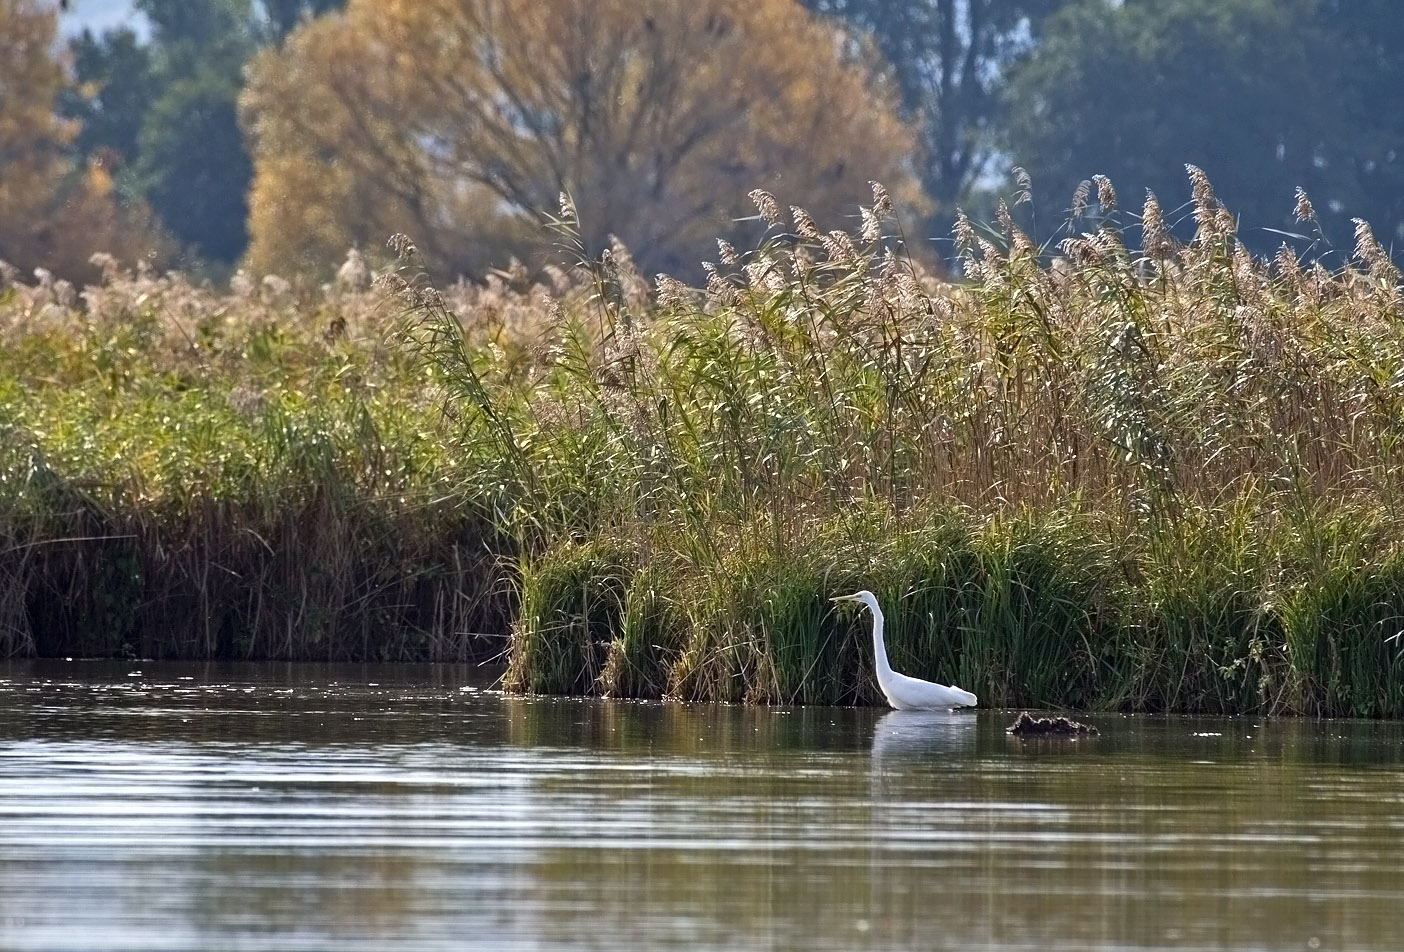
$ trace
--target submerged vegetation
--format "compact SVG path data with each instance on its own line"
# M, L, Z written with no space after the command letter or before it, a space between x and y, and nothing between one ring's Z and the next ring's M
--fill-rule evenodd
M1397 529L1404 482L1404 322L1399 273L1362 223L1350 267L1251 258L1202 175L1192 169L1194 240L1178 243L1152 196L1139 214L1139 248L1128 248L1109 181L1097 181L1098 217L1047 255L1003 213L988 233L959 222L962 280L942 280L902 253L880 188L855 234L829 230L755 192L768 237L748 253L722 244L705 289L642 279L622 245L587 266L534 283L515 273L439 291L401 270L372 292L337 287L298 293L273 279L222 296L172 278L112 273L76 307L55 288L9 287L0 307L0 648L10 653L445 659L504 654L511 689L762 702L869 703L878 699L863 620L831 611L831 594L869 587L887 604L893 667L966 687L992 706L1404 716L1404 660L1391 637L1404 628L1404 549Z

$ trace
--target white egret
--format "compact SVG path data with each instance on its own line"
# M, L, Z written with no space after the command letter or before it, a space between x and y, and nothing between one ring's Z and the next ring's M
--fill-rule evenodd
M905 675L892 670L887 656L883 634L884 616L876 598L870 591L862 590L850 595L836 597L832 601L855 601L867 606L873 617L873 639L877 680L884 695L893 708L900 710L938 710L961 706L974 706L979 702L975 695L958 687L943 685Z

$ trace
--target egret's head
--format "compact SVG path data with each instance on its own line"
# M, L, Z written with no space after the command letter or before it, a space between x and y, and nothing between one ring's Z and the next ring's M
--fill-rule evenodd
M869 591L865 590L861 590L852 594L834 597L831 601L840 602L847 601L858 602L865 605L873 610L877 610L878 604L876 597Z

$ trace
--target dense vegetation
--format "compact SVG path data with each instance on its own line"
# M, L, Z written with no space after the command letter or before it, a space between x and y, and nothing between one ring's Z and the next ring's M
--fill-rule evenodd
M464 658L474 653L474 633L504 630L503 604L484 594L497 584L490 527L465 510L422 378L386 339L390 324L382 294L299 295L277 279L219 295L174 276L120 273L108 259L103 283L77 298L64 281L0 292L0 649L7 654L113 654L186 657Z
M0 636L9 652L308 658L460 658L506 651L508 685L523 690L841 704L875 700L865 620L830 608L829 596L868 586L888 604L894 664L912 673L955 680L988 703L1161 710L1403 714L1404 555L1396 528L1404 483L1404 337L1398 273L1366 225L1358 225L1354 266L1331 273L1285 252L1270 262L1251 258L1201 172L1191 170L1196 238L1178 244L1152 198L1139 212L1145 243L1133 250L1102 219L1067 241L1051 265L1004 212L990 233L957 223L965 280L941 281L901 253L886 195L878 188L857 232L832 231L756 192L769 238L745 254L725 244L704 288L641 279L623 246L544 286L512 273L438 292L403 269L367 293L350 267L343 286L298 293L276 279L222 296L171 277L110 273L76 308L61 287L10 286L0 316ZM1098 206L1116 209L1111 182L1098 181ZM1315 213L1303 194L1296 209L1309 228Z
M1404 316L1391 252L1353 214L1399 234L1403 128L1381 109L1404 65L1404 36L1393 3L1337 0L136 0L150 32L76 37L64 58L44 0L0 0L0 654L465 660L501 656L512 688L725 700L861 703L875 699L865 621L833 610L828 596L872 587L889 607L893 661L904 671L956 681L989 703L1127 709L1404 715L1404 554L1397 530L1404 439ZM1162 210L1188 158L1215 174L1235 217L1196 167L1189 202ZM991 165L1019 161L1013 211L994 204ZM371 288L379 246L399 229L401 266ZM975 229L956 205L988 208L991 229ZM579 262L570 272L541 266L563 247ZM808 203L783 214L764 185ZM1136 190L1123 211L1107 176Z
M1404 121L1388 106L1404 75L1404 23L1393 0L707 0L684 5L613 0L532 5L513 0L133 0L143 26L56 40L58 13L54 0L0 0L0 83L19 92L0 99L0 151L7 159L0 195L0 256L28 273L37 265L75 281L96 278L82 263L97 249L224 279L234 270L327 273L353 243L370 252L395 230L412 232L436 274L476 276L517 256L535 266L550 255L535 225L566 189L581 208L581 231L593 254L614 234L633 246L644 269L690 274L714 235L752 242L735 198L756 185L801 196L817 215L853 207L871 177L888 182L914 235L946 236L960 206L989 219L998 196L990 185L1017 164L1038 184L1037 238L1063 219L1070 195L1091 171L1109 175L1127 195L1176 194L1183 162L1205 168L1242 220L1239 236L1258 254L1271 254L1285 232L1298 232L1280 197L1301 185L1318 200L1320 226L1293 239L1299 252L1338 266L1356 216L1375 222L1388 248L1404 234Z

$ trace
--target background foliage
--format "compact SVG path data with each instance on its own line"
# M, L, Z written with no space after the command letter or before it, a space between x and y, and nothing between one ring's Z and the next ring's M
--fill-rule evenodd
M1075 0L1044 21L1038 41L1007 73L999 135L1005 152L1034 174L1037 204L1046 221L1060 221L1079 182L1093 172L1105 173L1138 205L1147 188L1163 196L1177 192L1184 162L1204 168L1241 221L1240 237L1259 253L1268 253L1290 233L1300 232L1286 197L1298 186L1307 189L1320 213L1320 229L1294 240L1299 250L1320 254L1349 244L1353 217L1369 218L1391 242L1403 234L1404 210L1398 199L1402 111L1397 96L1386 96L1380 83L1398 72L1391 60L1404 52L1397 13L1384 5L1323 3L1318 0L1178 0L1110 5L1102 0ZM1183 237L1194 229L1185 214L1171 215Z
M852 213L875 177L888 182L901 198L916 198L906 170L912 143L885 104L883 89L791 0L698 0L692 3L577 0L546 5L527 0L351 1L344 16L316 22L255 62L241 104L256 159L250 261L254 270L317 265L341 254L349 244L375 244L393 230L411 233L434 272L481 271L508 248L538 263L558 256L541 241L541 222L567 193L575 208L581 250L596 255L614 234L629 247L644 270L694 273L720 237L738 241L759 231L735 220L753 213L737 202L749 188L781 180L824 214ZM311 223L300 205L316 209Z
M537 228L564 189L576 200L583 250L594 254L618 234L646 270L695 270L713 238L752 239L733 198L758 185L800 197L818 213L852 213L867 177L883 179L906 212L907 240L950 259L946 236L959 208L988 220L1016 165L1032 178L1034 202L1017 210L1036 242L1054 241L1081 183L1100 173L1115 181L1133 210L1147 190L1173 195L1186 162L1205 169L1240 220L1239 237L1264 256L1286 239L1301 253L1335 259L1350 245L1354 218L1368 219L1390 249L1404 232L1404 114L1396 95L1404 76L1404 28L1390 0L802 0L692 4L514 5L506 0L441 0L432 4L331 0L134 0L146 26L35 44L34 29L53 30L55 3L7 0L0 29L11 59L16 94L3 108L32 110L6 128L8 191L0 251L26 271L37 263L74 278L92 250L110 250L131 261L145 250L169 251L143 222L152 213L186 265L222 278L236 268L325 277L352 245L377 249L390 232L408 230L440 273L480 275L521 255L537 265L550 250ZM1302 186L1318 210L1315 229L1298 228L1289 196ZM1172 202L1166 216L1182 239L1193 227ZM1094 202L1077 205L1094 219L1107 213ZM84 226L52 228L64 213ZM1114 223L1135 226L1134 211Z
M134 8L144 16L150 30L142 41L130 27L110 31L99 37L86 30L71 41L72 69L75 85L65 99L65 111L83 124L76 144L81 155L100 156L114 173L121 193L150 203L172 235L198 260L229 266L241 256L247 243L247 194L252 171L249 156L237 124L235 103L242 85L244 65L259 47L279 40L305 16L336 7L337 2L295 0L255 3L250 0L135 0Z
M142 203L122 201L113 191L111 174L100 156L76 156L72 146L81 129L55 114L55 102L65 86L65 72L53 56L56 38L53 12L34 0L0 0L0 139L0 261L27 273L36 268L72 278L97 277L87 260L95 249L108 249L133 261L152 252L159 258L166 244Z

